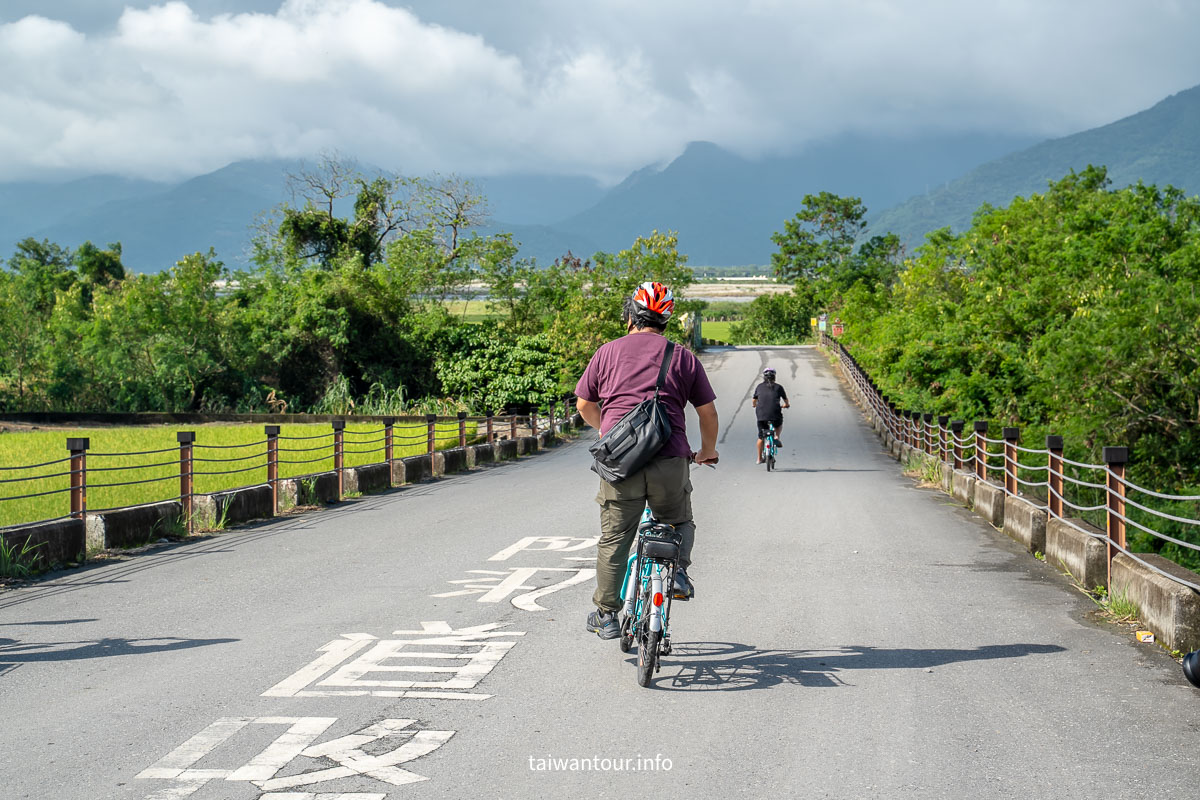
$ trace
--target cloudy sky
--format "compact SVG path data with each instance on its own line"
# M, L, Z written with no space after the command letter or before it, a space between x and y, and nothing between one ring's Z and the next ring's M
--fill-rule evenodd
M645 164L671 158L690 140L710 140L744 155L797 151L810 141L843 133L914 135L936 131L971 131L1058 136L1113 121L1200 82L1200 0L742 0L171 0L2 0L0 15L0 181L106 173L170 180L201 173L247 157L307 157L330 150L411 174L434 170L476 175L521 172L591 175L609 183Z

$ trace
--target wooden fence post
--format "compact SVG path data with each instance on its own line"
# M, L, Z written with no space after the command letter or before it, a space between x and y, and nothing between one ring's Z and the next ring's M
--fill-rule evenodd
M1103 447L1103 459L1106 465L1107 507L1107 534L1108 589L1112 591L1112 561L1122 548L1126 548L1126 506L1125 502L1126 490L1123 480L1125 476L1128 459L1128 447Z
M435 414L426 414L425 418L427 427L427 453L431 454L435 451L436 423L437 418Z
M1004 450L1004 486L1006 494L1012 496L1019 496L1019 486L1017 480L1017 467L1018 459L1016 447L1019 437L1019 429L1014 427L1003 427Z
M1064 490L1063 461L1064 440L1062 436L1052 435L1046 435L1046 445L1048 452L1048 472L1047 477L1048 499L1048 510L1051 517L1063 518L1063 494Z
M489 445L494 443L494 411L488 410L486 413L486 440Z
M186 530L189 535L194 531L194 481L193 452L196 433L188 431L177 432L177 440L179 444L180 482L180 500Z
M70 473L69 477L70 493L70 517L81 520L85 519L87 506L86 499L86 452L89 448L90 442L89 438L68 438L66 443L70 456Z
M955 420L950 423L950 427L952 440L952 453L953 459L952 468L956 471L961 470L963 465L962 448L962 436L965 426L965 421L959 420Z
M937 417L938 423L938 436L939 460L945 463L950 461L950 457L949 436L950 432L948 427L950 419L948 415L941 415Z
M458 445L461 449L466 447L466 418L467 414L464 410L457 413L458 427Z
M394 418L389 417L384 419L384 439L385 461L388 467L388 485L390 489L395 485L392 482L394 455L394 426L395 422Z
M344 489L343 478L344 456L344 429L346 424L344 420L335 420L331 422L334 436L334 469L336 474L337 484L337 500L340 502L343 498Z
M278 497L278 439L281 427L277 425L264 425L264 432L267 438L267 481L270 488L272 500L272 516L278 515L279 508Z
M934 444L932 434L932 423L934 416L932 413L927 412L922 415L923 424L922 426L923 448L927 454L933 454L934 450Z
M973 423L975 435L975 460L974 464L977 479L983 481L987 481L987 461L988 451L987 442L983 440L987 433L989 427L987 421L977 421Z

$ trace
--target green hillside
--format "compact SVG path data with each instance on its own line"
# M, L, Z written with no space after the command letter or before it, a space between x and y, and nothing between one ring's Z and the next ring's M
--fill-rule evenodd
M1039 144L984 164L939 189L912 198L879 214L871 223L871 232L893 231L911 246L922 242L927 232L950 225L956 233L968 229L974 212L984 203L1004 207L1015 197L1044 192L1049 184L1072 170L1081 171L1089 165L1105 166L1115 188L1141 182L1149 184L1172 185L1191 194L1200 191L1200 85L1169 97L1149 109L1105 126Z

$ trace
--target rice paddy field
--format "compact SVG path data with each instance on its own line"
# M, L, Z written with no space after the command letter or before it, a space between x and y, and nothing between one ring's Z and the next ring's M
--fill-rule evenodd
M87 505L89 512L178 498L180 490L178 430L192 430L196 435L193 454L194 492L204 494L266 482L266 438L261 424L213 424L188 426L106 427L0 432L0 527L67 516L70 510L68 438L89 438L87 457ZM280 425L278 477L285 478L332 470L334 437L329 423ZM344 437L344 466L351 467L384 461L384 428L381 423L347 421ZM427 452L426 427L423 422L398 423L393 427L394 458ZM458 445L458 422L452 420L436 424L436 441L438 450ZM468 441L476 437L476 423L467 421Z
M706 320L702 322L702 335L704 338L727 343L730 341L730 327L736 323L727 322L708 321Z

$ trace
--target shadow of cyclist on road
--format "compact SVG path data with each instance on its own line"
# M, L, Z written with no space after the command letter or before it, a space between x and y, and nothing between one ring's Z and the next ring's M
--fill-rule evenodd
M825 650L761 650L745 644L726 642L676 643L671 657L663 660L661 671L654 677L658 688L697 691L736 691L769 688L783 683L813 688L849 686L844 674L852 670L925 669L957 662L1024 657L1030 655L1064 652L1065 648L1055 645L1027 644L986 645L971 649L954 649L882 648L854 645Z

